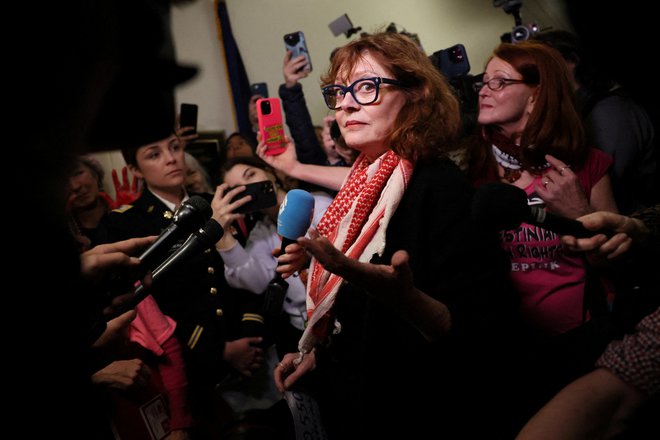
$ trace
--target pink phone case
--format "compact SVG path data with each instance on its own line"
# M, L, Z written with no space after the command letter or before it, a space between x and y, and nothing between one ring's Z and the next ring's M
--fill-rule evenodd
M285 135L283 127L283 122L280 99L272 97L259 99L256 101L259 126L262 138L265 142L266 146L266 155L278 155L285 151Z

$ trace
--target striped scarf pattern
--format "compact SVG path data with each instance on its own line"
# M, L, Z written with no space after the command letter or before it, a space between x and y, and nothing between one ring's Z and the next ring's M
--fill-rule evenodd
M362 154L356 161L342 188L326 211L317 228L319 232L350 258L368 262L374 253L382 253L385 246L385 230L404 193L412 173L412 164L405 159L401 159L390 150L371 164ZM343 282L342 278L325 270L321 264L312 258L307 293L308 325L299 343L301 355L310 351L314 345L325 341L333 324L333 306L336 295Z

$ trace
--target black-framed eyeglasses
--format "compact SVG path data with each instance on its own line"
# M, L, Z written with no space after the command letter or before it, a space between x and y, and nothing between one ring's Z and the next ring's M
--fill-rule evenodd
M403 86L402 81L379 77L361 78L348 86L344 86L336 84L326 86L322 88L322 93L326 104L330 109L335 110L339 109L344 97L347 93L351 93L355 101L361 105L368 105L373 103L378 99L380 84L387 84L399 86Z
M528 83L524 80L522 80L503 78L493 78L489 80L481 82L476 82L474 85L475 92L479 92L486 85L490 90L495 91L500 91L505 87L512 84L519 84Z

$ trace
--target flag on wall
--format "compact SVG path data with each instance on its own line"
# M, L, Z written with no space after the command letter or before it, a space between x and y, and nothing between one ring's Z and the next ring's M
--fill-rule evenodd
M217 23L219 36L221 40L225 55L225 61L231 97L234 104L234 115L236 124L240 133L253 135L249 118L249 113L248 104L250 96L249 82L241 56L233 36L225 2L222 0L215 0L217 13Z

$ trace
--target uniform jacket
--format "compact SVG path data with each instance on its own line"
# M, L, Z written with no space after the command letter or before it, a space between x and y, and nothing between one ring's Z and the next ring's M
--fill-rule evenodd
M241 316L239 310L240 297L249 293L228 286L224 278L224 264L218 252L212 248L183 262L182 266L154 285L152 294L165 314L173 318L177 322L176 334L184 348L185 361L189 371L188 376L192 387L197 383L218 383L231 371L222 359L225 341L239 338ZM141 236L158 235L172 223L173 212L146 188L140 197L131 205L126 205L111 212L108 217L108 235L111 242ZM182 244L187 237L182 237L172 248L172 252ZM209 200L209 195L201 195Z

